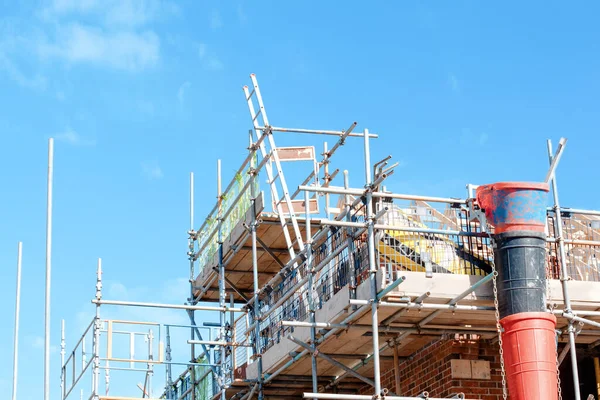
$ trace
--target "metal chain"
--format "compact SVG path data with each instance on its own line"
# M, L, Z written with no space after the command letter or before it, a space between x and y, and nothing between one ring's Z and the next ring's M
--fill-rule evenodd
M562 395L561 382L560 373L559 366L560 368L558 357L558 332L557 334L555 351L556 363L557 384L558 396L558 400L562 400ZM547 280L547 299L552 299L552 290L551 285L549 280ZM552 304L549 307L549 311L552 313L556 305Z
M501 369L502 382L503 398L505 400L508 398L508 394L506 386L506 375L505 368L503 347L502 334L502 327L500 323L499 305L498 301L497 278L498 274L496 270L494 261L492 260L491 262L493 278L493 286L494 302L496 323L496 327L498 334L499 346L499 350Z
M561 382L559 366L558 357L558 335L557 338L557 344L555 352L556 360L556 367L557 379L558 399L562 400L562 395Z

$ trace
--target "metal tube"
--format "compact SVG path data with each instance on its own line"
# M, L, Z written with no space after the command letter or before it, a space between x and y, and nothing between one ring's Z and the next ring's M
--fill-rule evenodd
M232 312L230 312L230 321L229 321L231 329L230 332L229 340L233 342L237 342L235 327L235 314ZM232 383L235 380L234 373L236 366L236 348L231 348L231 362L230 377ZM230 295L230 306L233 307L234 305L234 295L232 292Z
M234 209L237 203L247 189L249 185L250 180L249 179L239 192L235 199L231 203L230 207L222 215L221 219L225 219ZM202 245L200 246L198 251L195 256L196 259L205 249L209 244L213 237L218 234L218 229L215 229L206 239L202 241ZM257 169L261 169L266 163L270 158L270 154L263 158ZM221 201L219 201L219 210L221 207Z
M17 398L18 365L18 356L19 334L20 312L21 277L22 255L22 242L18 242L17 266L16 289L15 312L14 338L13 351L13 377L12 400L16 400ZM64 357L64 348L61 352L63 359ZM61 381L61 387L62 385L62 379Z
M552 190L557 223L555 223L556 235L559 247L559 254L561 270L561 281L566 314L571 312L571 302L567 283L569 279L566 261L566 253L563 240L562 217L560 210L560 206L557 182L555 174L552 174ZM576 345L573 324L570 320L568 329L569 333L570 354L572 363L572 376L573 376L575 400L580 400L578 365L577 364ZM552 148L552 143L548 139L547 144L548 155L550 165L552 165L554 158Z
M558 243L559 241L564 243L565 244L575 245L586 246L600 246L600 241L590 240L582 240L562 239L552 238L548 237L547 239L546 237L546 242L551 243Z
M368 226L368 238L369 276L371 291L371 311L372 333L374 369L374 399L381 399L381 380L380 369L378 319L378 306L377 297L378 293L377 286L377 268L375 252L375 244L374 227L375 221L373 217L373 193L369 190L366 194L366 218ZM372 182L370 156L369 137L368 132L365 128L364 143L365 169L365 178L367 187L372 188Z
M314 324L316 321L315 317L314 290L314 273L312 255L312 239L309 202L309 192L305 191L304 193L305 197L306 241L306 252L307 258L306 263L308 275L308 284L307 299L309 307L309 312L310 322ZM318 392L318 375L316 353L316 329L314 325L310 327L310 334L311 340L310 349L312 355L311 360L311 365L312 387L313 392ZM325 206L328 210L328 205Z
M409 311L407 310L409 309L404 309L402 310L396 311L396 312L382 321L381 325L385 327L386 326L388 326L401 316L403 314ZM431 292L425 292L425 293L421 295L414 300L414 303L419 304L421 304L426 298L430 296Z
M258 269L257 236L256 205L256 199L257 195L256 190L256 186L254 183L251 187L251 202L252 206L251 221L251 235L253 278L253 287L254 291L253 298L253 316L256 321L260 321L261 316L259 294L260 290L259 286ZM258 381L251 391L249 398L252 398L254 391L259 390L259 400L262 400L264 396L263 390L262 351L260 344L260 325L255 321L254 334L254 351L257 358L257 364ZM256 174L251 179L256 181Z
M572 314L564 314L562 315L570 321L574 321L584 323L592 326L599 327L600 327L600 322L593 321L591 320L576 316Z
M96 312L93 327L93 357L90 363L93 361L92 393L92 397L99 395L98 391L99 387L100 356L100 331L102 323L100 319L100 309L102 294L102 262L99 257L97 267L97 271L96 294L95 298L96 302Z
M166 368L166 384L165 390L167 395L167 399L172 399L173 391L172 368L170 363L172 360L171 351L170 330L170 326L165 326L166 336L166 363L167 361ZM194 340L194 336L192 332L192 340Z
M332 148L325 156L326 158L330 158L337 149L341 146L345 144L346 139L352 132L357 125L357 122L353 122L350 126L340 137L338 141Z
M556 153L551 159L550 163L550 167L548 171L544 182L547 183L554 177L554 174L559 162L563 152L567 140L565 138L561 138L558 145Z
M291 360L287 362L281 367L271 374L265 379L265 383L268 383L307 354L308 354L308 350L304 350L295 356ZM367 310L368 306L363 306L353 312L340 323L343 324L351 322L362 316L363 312ZM329 331L324 336L316 341L320 344L340 330L336 328Z
M569 345L565 345L561 352L558 356L557 361L558 366L560 366L564 360L570 349L570 347Z
M452 235L474 237L481 237L485 238L489 237L489 234L482 232L474 232L454 230L431 229L427 228L406 227L393 225L379 224L375 224L374 227L377 230L384 230L408 232L419 233L425 233L447 235ZM357 228L364 228L367 223L340 221L337 220L321 219L321 225L326 225Z
M496 309L491 306L460 305L440 304L420 304L408 302L406 303L401 303L379 302L379 306L385 307L406 308L422 309L445 310L477 311L492 311ZM371 300L352 300L351 298L350 303L352 305L366 305L371 304Z
M374 383L372 380L365 377L359 374L355 371L330 357L325 354L320 352L316 352L313 347L297 339L290 335L288 339L292 341L310 352L314 356L312 358L319 357L325 360L331 364L345 371L349 374L358 379L374 387ZM313 380L313 386L315 386L314 379Z
M190 344L203 344L208 346L227 347L229 346L234 347L252 347L252 344L247 343L235 342L220 340L188 340L187 343Z
M61 391L61 400L63 400L65 396L66 383L65 378L65 371L64 366L66 350L65 333L65 322L64 318L61 322L61 349L60 353L61 357L61 376L60 374L61 383L60 387Z
M286 301L301 287L308 282L308 276L306 276L303 278L290 289L272 306L262 315L263 319L268 316L275 311L280 306ZM339 254L347 247L347 242L338 247L330 254L326 257L314 268L315 272L318 272L322 269L334 258ZM255 322L248 328L249 330L253 329L256 322Z
M282 132L293 133L318 134L331 135L340 137L344 135L345 131L318 130L305 129L289 128L275 127L269 126L267 127L263 126L259 126L255 128L263 131ZM351 133L347 136L354 137L363 137L365 136L373 138L378 138L378 134L369 134L367 130L363 133Z
M565 207L561 207L559 211L564 212L576 214L589 215L600 216L600 211L594 210L577 209ZM554 207L550 207L546 210L550 211L554 211L557 209Z
M223 242L222 229L223 219L222 206L223 194L221 190L221 160L218 160L217 167L217 181L218 203L218 235L217 242L219 247L218 251L219 275L219 305L224 308L226 306L225 299L226 294L225 289L225 273L223 256ZM221 400L226 400L225 370L226 364L226 348L224 344L220 349L220 382ZM225 325L226 311L220 311L220 341L227 342Z
M598 357L594 357L594 366L596 381L596 390L597 398L599 398L600 400L600 358Z
M380 198L380 197L414 201L436 202L454 204L466 204L466 200L457 198L447 198L431 196L425 196L405 194L392 193L377 191L372 192L374 198ZM318 187L304 185L306 186L299 186L299 190L307 190L312 192L336 194L342 195L347 194L357 196L361 196L365 195L366 190L362 189L347 189L338 186Z
M193 306L189 305L168 304L144 302L101 300L93 299L91 303L98 305L111 305L124 306L145 307L152 308L175 309L192 310L215 311L229 312L232 311L238 313L246 313L247 311L242 308L231 308L228 306L201 306L197 305Z
M52 210L53 188L53 175L54 141L51 137L48 142L48 162L47 185L47 207L46 240L46 266L45 289L45 331L44 354L44 400L50 400L50 328L51 296L51 263L52 241Z
M262 135L254 144L254 148L250 149L250 154L242 164L226 188L225 193L229 191L236 181L235 176L242 173L245 167L252 159L257 150L262 142L266 136ZM208 214L203 223L196 233L196 234L202 231L211 217L218 209L218 202ZM197 240L197 235L195 237Z
M190 304L195 305L196 303L194 293L194 271L195 267L194 262L194 256L195 242L191 236L190 237L188 243L188 253L190 265L190 296L189 300ZM190 231L193 231L194 227L194 173L190 171L190 200L189 198L190 206L189 212L190 220ZM167 392L170 399L171 396L172 388L171 365L166 365L167 371ZM195 381L195 368L191 367L191 382L192 396L191 400L196 400ZM195 345L190 345L190 360L195 363L196 360ZM168 361L171 362L169 330L167 326L168 354ZM190 328L190 339L195 341L195 332L194 328ZM194 310L188 310L192 319L195 319Z
M429 335L436 335L448 333L470 333L483 335L497 332L495 329L482 327L471 328L463 326L454 326L448 325L432 326L427 329L422 329L412 326L405 326L408 324L403 324L403 326L382 326L380 331L386 333L394 332L401 333L405 333ZM340 324L320 322L310 323L312 322L290 321L282 321L282 326L303 327L308 328L312 327L326 329L347 329L361 331L370 331L372 327L371 325L363 324Z
M494 275L493 274L489 274L471 286L466 290L451 300L447 305L454 306L460 301L483 285L489 282L493 279ZM417 324L418 327L422 327L434 319L444 311L442 310L433 313L426 317Z
M380 300L396 288L402 283L405 281L406 277L403 276L401 277L390 284L380 292L377 295L377 296L376 300Z
M342 394L311 393L303 393L303 398L329 399L338 400L373 400L373 395L364 395ZM440 398L424 397L423 396L419 397L392 396L391 396L385 396L385 400L444 400L448 400L448 398L444 399ZM464 395L461 397L454 397L460 399L464 399Z
M394 343L393 350L393 362L395 387L395 391L396 393L400 393L401 387L400 370L399 361L399 356L398 347L396 343Z

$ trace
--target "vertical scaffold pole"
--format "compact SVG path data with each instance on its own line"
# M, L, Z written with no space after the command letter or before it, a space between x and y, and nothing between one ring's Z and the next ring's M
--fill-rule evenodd
M313 324L310 329L312 351L311 352L312 393L318 393L318 379L316 343L316 329L315 325L316 320L315 316L314 287L314 274L315 274L312 257L312 236L311 229L310 208L309 204L310 199L309 192L305 190L305 208L306 230L306 261L308 276L307 302L309 307L309 315L311 324Z
M60 342L61 349L60 353L61 357L61 373L60 375L61 383L60 387L61 391L61 400L65 399L66 381L65 371L64 367L66 351L65 330L65 322L64 318L61 322L61 344ZM84 340L82 344L86 341Z
M357 284L356 275L354 247L354 228L347 227L347 231L348 251L348 260L350 280L350 284L349 291L351 299L356 299L356 288ZM351 222L351 206L350 195L346 194L344 196L345 207L346 217L345 215L346 221ZM349 180L348 171L344 169L344 188L349 190ZM358 306L352 306L352 310L356 310Z
M44 353L44 400L50 400L50 339L51 285L51 262L52 240L52 210L53 188L53 165L54 151L53 138L50 138L48 144L48 162L47 185L47 214L46 237L46 265L45 288L45 330Z
M229 326L230 324L229 336L226 342L235 342L235 312L231 310L230 315L230 319ZM237 347L231 345L230 357L231 361L230 370L230 381L233 382L235 378L235 361L236 351ZM230 308L234 309L235 303L234 294L230 292L230 298L229 302Z
M253 277L253 286L254 291L253 300L253 310L255 326L254 339L254 353L257 359L258 379L258 396L259 400L263 400L264 396L263 387L262 355L260 341L260 327L261 317L259 297L258 261L257 246L257 238L256 201L258 194L256 189L257 173L254 169L255 165L254 160L251 160L251 167L252 175L250 178L254 181L251 185L251 202L252 206L251 219L251 234Z
M377 286L377 271L378 271L375 253L374 221L372 187L372 182L370 156L369 134L367 129L364 129L365 172L366 185L369 190L366 193L366 220L368 228L368 238L369 275L371 291L372 313L372 331L373 351L374 373L374 379L373 377L375 392L374 399L381 399L381 393L380 359L379 350L378 315Z
M570 296L567 283L569 279L568 271L566 263L566 253L564 244L563 229L563 224L560 205L557 182L555 174L552 177L552 189L554 201L555 225L555 236L559 247L560 271L560 279L562 286L565 310L563 310L568 313L572 312ZM573 381L574 382L575 400L581 400L576 350L575 331L572 320L569 320L568 329ZM552 166L553 157L552 143L548 139L547 144L549 162Z
M18 242L17 266L16 287L15 312L14 338L13 353L13 377L12 400L16 400L17 398L18 365L18 357L19 335L20 311L21 283L22 250L22 242Z
M166 359L167 363L166 368L166 384L165 391L168 400L173 399L172 377L171 360L172 362L171 350L170 329L169 325L165 327L166 337ZM192 341L194 336L192 332Z
M190 275L190 303L195 306L196 303L194 293L194 251L195 249L193 236L190 235L188 247L189 247ZM190 171L190 227L190 231L194 231L194 173ZM191 400L196 400L196 381L195 366L192 365L190 374L192 390L191 391ZM192 363L196 363L195 346L193 343L190 347L190 359ZM192 341L195 340L195 334L194 327L190 327L190 336ZM195 321L195 310L190 310L191 321ZM170 365L168 365L169 370L168 372L170 383L172 383ZM169 394L171 389L169 388Z
M224 308L226 305L225 282L225 275L223 255L223 233L222 202L223 196L221 184L221 160L219 159L217 163L217 181L218 203L218 253L219 275L219 304L222 309L220 312L220 341L226 341L226 312ZM226 346L220 346L221 359L220 362L220 374L221 396L221 400L226 400Z
M101 328L100 311L100 305L102 297L102 261L99 257L97 267L96 299L96 309L93 332L93 354L94 360L92 382L92 400L99 400L99 390L100 368L100 332Z
M326 277L327 281L328 292L330 292L329 296L333 296L333 272L334 260L331 260L328 264ZM329 181L330 176L329 173L329 158L327 158L324 164L324 185L328 186L330 182ZM330 219L330 197L329 193L325 193L325 214L327 219ZM333 237L331 234L327 239L327 254L331 254L333 250ZM328 143L324 141L324 154L327 155L328 153Z

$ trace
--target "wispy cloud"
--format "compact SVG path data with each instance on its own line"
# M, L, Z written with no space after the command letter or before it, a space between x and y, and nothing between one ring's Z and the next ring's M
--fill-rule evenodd
M487 142L489 138L489 135L485 132L484 132L479 135L479 140L478 138L479 145L485 145Z
M96 140L84 138L75 131L68 126L66 130L55 135L55 140L63 142L75 146L93 146L96 144Z
M41 13L42 17L48 20L54 20L76 16L89 16L98 18L102 20L103 24L110 26L131 28L144 25L161 17L180 13L179 5L168 1L154 0L54 0L43 9Z
M46 77L38 72L31 72L27 71L28 67L26 57L15 57L21 52L31 49L31 41L20 34L22 27L12 22L7 22L0 19L0 71L3 71L11 80L19 85L19 86L37 90L45 90L47 86L47 81ZM29 69L33 69L37 66L29 66Z
M17 84L27 88L45 90L47 85L45 74L40 73L49 66L48 62L59 62L68 67L80 65L89 65L131 72L135 72L153 67L159 63L161 54L160 38L150 23L169 18L180 13L179 5L167 0L46 0L41 7L34 12L34 18L24 19L4 17L0 19L0 71Z
M123 31L109 32L99 28L95 28L74 23L58 30L54 41L38 44L38 53L43 58L59 58L70 64L84 63L105 66L123 70L134 71L153 66L158 62L160 47L158 36L152 31L135 32Z
M477 129L475 131L469 128L462 128L462 131L460 135L460 141L461 145L466 145L483 146L487 144L489 140L490 136L487 132L483 131L483 132Z
M181 105L184 103L185 99L186 91L191 87L191 83L188 81L187 81L180 85L180 86L178 90L177 95L178 100Z
M216 30L222 27L223 23L219 10L215 9L213 9L210 19L210 27L212 30Z
M201 42L198 46L198 55L200 59L204 59L205 55L206 57L207 48L206 44L202 43Z
M211 51L205 43L200 43L198 46L198 56L200 60L203 67L208 70L214 71L218 71L224 69L224 65L220 59L215 55L213 51Z
M37 73L32 76L28 76L14 63L10 59L4 55L0 53L0 70L4 70L12 81L16 82L20 86L32 89L38 89L42 90L46 88L47 84L46 78L38 73Z
M155 162L144 162L142 164L141 163L142 173L146 179L151 180L157 180L162 179L164 175L162 170L160 166Z
M244 9L244 7L242 3L239 3L237 6L236 10L239 22L242 24L244 24L246 23L248 19Z
M456 93L460 93L461 90L460 83L456 75L451 73L448 77L448 83L451 89Z

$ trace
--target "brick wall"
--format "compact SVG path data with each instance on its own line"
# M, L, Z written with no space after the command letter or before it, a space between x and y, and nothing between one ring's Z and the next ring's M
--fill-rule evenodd
M382 372L382 387L402 396L417 396L427 391L431 397L446 397L456 393L464 393L466 399L497 400L502 400L502 391L499 354L497 345L485 340L460 338L434 341L400 363L400 390L396 391L393 367ZM453 378L452 370L453 360L480 360L484 363L454 362L454 365L488 365L485 361L489 362L489 376L479 379L463 379ZM372 394L372 387L365 387L361 392L365 394ZM477 368L473 367L473 372Z

